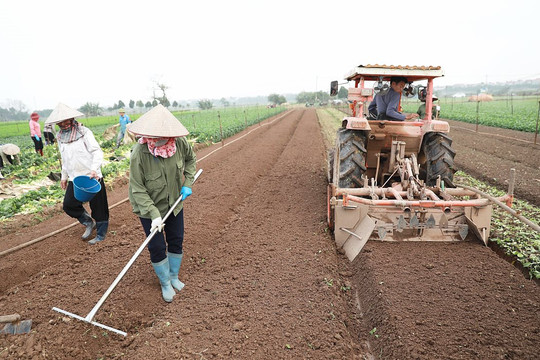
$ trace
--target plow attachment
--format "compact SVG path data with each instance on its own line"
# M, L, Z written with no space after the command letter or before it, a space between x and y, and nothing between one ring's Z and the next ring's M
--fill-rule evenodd
M471 234L475 236L487 245L490 229L490 224L493 206L489 199L483 198L473 191L462 188L441 189L435 188L426 189L421 199L414 199L407 192L392 188L369 187L340 189L329 185L328 213L330 226L333 227L337 248L343 248L350 261L354 260L369 240L392 241L463 241ZM511 203L512 195L508 194L496 199L501 202Z

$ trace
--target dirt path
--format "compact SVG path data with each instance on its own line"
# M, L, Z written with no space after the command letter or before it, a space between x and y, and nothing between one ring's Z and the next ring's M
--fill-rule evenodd
M159 357L197 359L223 358L246 359L348 359L363 358L422 359L535 359L540 338L539 286L524 279L519 271L476 242L452 244L368 242L365 250L352 264L337 252L325 225L326 204L325 151L314 109L293 111L216 152L198 163L205 170L186 205L185 257L180 276L187 286L170 304L165 304L145 250L96 315L97 321L128 332L126 339L52 311L53 305L85 317L143 241L143 231L128 202L112 209L110 234L104 243L90 247L80 240L80 226L0 259L0 287L0 314L20 313L24 319L34 319L30 336L0 336L0 358L57 359L73 358L144 359ZM64 214L54 215L42 225L19 227L31 219L18 219L0 240L0 250L73 222ZM109 192L111 205L128 196L125 182ZM219 148L220 144L197 153L199 159Z

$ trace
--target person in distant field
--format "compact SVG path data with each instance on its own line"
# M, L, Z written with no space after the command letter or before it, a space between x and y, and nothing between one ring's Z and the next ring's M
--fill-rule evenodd
M127 124L128 124L132 123L128 115L125 115L125 110L120 108L119 112L120 116L119 117L119 123L120 125L116 143L116 147L118 148L124 138L126 130Z
M53 126L52 124L47 124L45 125L44 126L44 130L43 134L45 139L46 145L51 145L55 143L55 138Z
M422 103L419 107L417 111L417 115L418 114L420 119L423 119L426 115L426 102L427 90L423 89L419 92L418 96L420 100ZM439 106L432 103L432 117L430 118L434 119L438 118L438 115L440 108ZM432 101L434 102L438 100L437 96L433 95L432 97Z
M403 114L401 107L401 94L405 86L408 82L406 77L396 76L390 78L390 88L383 96L379 93L375 96L374 101L376 101L376 106L378 114L377 119L381 120L402 121L414 119L418 117L418 113Z
M96 228L96 237L87 242L92 245L104 240L108 229L109 221L109 213L106 188L101 170L101 166L103 162L103 153L91 130L80 125L74 118L85 115L61 103L59 103L44 124L58 125L60 131L56 134L62 161L61 180L61 187L66 191L63 202L63 209L70 217L75 218L86 228L82 236L83 241L89 238L94 228ZM101 190L89 201L91 212L91 217L83 206L83 203L75 198L74 191L73 179L82 175L96 179L101 185Z
M40 115L35 112L34 111L31 115L31 119L29 123L30 131L31 138L34 143L35 151L42 156L43 156L43 144L41 132L41 128L39 122L39 116Z
M10 165L14 164L15 165L20 164L20 157L19 159L20 148L13 144L0 144L0 168Z
M147 237L156 227L158 231L148 244L148 248L152 265L161 285L163 299L170 303L175 295L174 288L178 291L183 289L184 283L179 280L178 276L183 256L184 224L183 201L191 195L196 167L196 155L186 137L189 133L176 117L162 105L158 105L140 117L127 130L139 138L131 152L129 183L129 197L134 213L138 216ZM162 219L180 197L184 200L177 205L164 223Z

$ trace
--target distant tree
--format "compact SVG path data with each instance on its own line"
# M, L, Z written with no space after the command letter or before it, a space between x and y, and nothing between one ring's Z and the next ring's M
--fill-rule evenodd
M207 110L212 109L213 105L212 101L207 99L203 99L205 100L199 100L198 103L198 107L202 110Z
M152 106L157 106L158 104L158 102L155 98L152 102Z
M166 107L169 107L171 105L169 101L166 97L164 97L159 100L160 104Z
M161 91L162 95L160 96L156 96L154 91L154 100L155 100L161 104L166 107L169 107L171 104L166 95L166 91L169 87L166 85L162 83L160 83L156 81L155 86Z
M224 97L220 99L221 104L222 102L223 107L228 107L230 104Z
M135 101L130 99L129 104L129 108L132 109L133 109L135 105Z
M285 97L281 95L277 94L272 94L268 96L268 101L274 104L279 105L283 104L283 103L287 102Z
M339 90L337 96L338 99L347 99L348 95L348 91L345 87L341 86Z
M297 99L296 97L298 103L314 103L315 101L315 97L314 93L304 92L302 92L297 95Z
M102 115L102 113L103 109L99 106L99 103L94 103L88 102L78 109L87 116L97 116Z
M144 107L144 103L140 100L139 99L136 103L136 105L139 109L140 108Z
M178 106L178 102L175 100L174 102L173 100L172 106L175 108L179 107Z
M125 108L125 105L123 101L121 100L119 100L117 107L117 109L124 108Z
M29 112L19 110L11 106L12 107L10 107L6 109L0 107L0 120L2 121L17 120L28 120L30 116ZM42 116L41 112L37 112Z
M151 108L152 107L152 103L149 101L148 100L145 104L146 109L147 108ZM156 104L157 106L157 101Z
M330 96L328 93L323 91L318 91L320 92L302 92L297 95L297 102L300 103L311 103L313 104L317 102L325 102L329 100Z
M28 110L26 106L22 101L18 100L8 99L7 101L6 99L5 106L9 109L13 109L14 112L21 113L27 112Z

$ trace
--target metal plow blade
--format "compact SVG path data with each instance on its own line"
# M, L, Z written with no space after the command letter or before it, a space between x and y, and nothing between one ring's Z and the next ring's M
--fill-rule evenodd
M375 226L375 222L367 215L362 221L361 220L353 232L345 228L340 228L339 230L347 233L349 236L345 242L342 247L346 255L350 261L353 261L356 257L361 251L367 242L372 233Z

